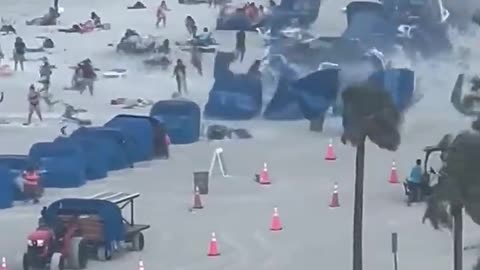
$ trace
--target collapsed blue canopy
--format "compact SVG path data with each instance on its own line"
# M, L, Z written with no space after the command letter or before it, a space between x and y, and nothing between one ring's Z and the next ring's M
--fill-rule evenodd
M13 206L14 196L14 192L16 188L15 181L15 176L14 174L10 172L9 168L8 168L4 166L0 166L0 209L2 209L9 208Z
M347 14L347 28L342 35L343 38L350 39L359 39L369 47L374 46L382 50L393 44L397 29L393 21L387 18L385 14L384 9L381 3L356 1L348 4L346 12Z
M69 137L75 138L79 137L92 139L99 142L103 145L102 150L107 153L108 157L109 166L109 170L119 170L134 166L131 157L132 150L131 149L135 147L130 140L128 140L125 136L120 130L111 128L103 127L83 127L74 131Z
M196 103L188 100L162 100L164 101L159 101L153 105L150 112L150 116L165 124L166 129L172 144L189 144L198 141L200 137L201 113L200 108Z
M157 121L152 118L147 116L143 116L129 115L121 114L123 115L118 115L113 118L104 125L106 127L116 128L120 129L123 133L131 139L136 146L133 153L133 161L136 162L150 160L154 157L154 139L153 141L154 133L153 126L151 121Z
M304 117L309 120L314 119L325 113L327 109L335 103L339 88L339 69L326 69L322 70L316 71L292 83L292 87L295 89L300 107Z
M247 120L256 116L261 112L262 106L262 84L260 78L252 74L234 74L230 71L229 66L232 60L232 53L218 52L215 58L214 71L215 82L209 94L209 98L205 106L204 113L205 117L227 120Z
M33 144L30 149L29 154L30 158L36 163L39 164L39 169L43 171L41 175L42 183L44 187L69 188L78 187L84 185L86 182L86 162L84 153L80 146L70 141L56 141L54 142L42 142Z
M30 159L28 155L0 155L0 166L4 166L11 170L12 171L20 173L23 171L27 169L27 167L31 166L36 167Z
M106 247L107 249L112 248L111 244L115 241L120 241L125 240L125 228L123 224L121 209L115 204L109 201L93 199L61 199L51 204L47 209L45 213L45 221L53 227L55 224L58 215L99 215L103 222L105 229L103 230Z
M240 11L234 12L230 14L226 14L225 11L226 9L230 9L233 7L224 7L221 12L219 17L217 18L216 27L217 30L231 30L236 31L240 30L247 31L255 31L256 24L249 19L245 14L245 12Z
M265 110L263 115L265 119L272 120L299 120L304 118L297 96L299 95L295 91L291 86L289 80L285 76L281 76L278 82L277 89L272 99L267 106Z
M395 105L396 105L398 109L402 111L408 108L412 104L415 85L415 75L414 71L409 69L403 68L398 68L396 69L389 69L382 71L377 72L373 74L369 77L369 82L389 92Z
M108 174L109 165L108 154L105 150L104 143L103 145L101 141L91 138L82 137L78 136L72 137L59 137L55 139L55 142L65 141L69 143L77 144L82 150L85 158L86 164L85 172L87 180L96 180L105 178Z

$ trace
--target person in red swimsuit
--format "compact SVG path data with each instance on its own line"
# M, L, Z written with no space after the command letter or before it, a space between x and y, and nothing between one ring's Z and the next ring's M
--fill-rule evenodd
M26 197L26 200L32 199L34 204L38 203L39 201L39 192L40 188L39 185L40 177L37 172L34 168L29 168L23 172L24 186L23 184L24 189L24 193Z

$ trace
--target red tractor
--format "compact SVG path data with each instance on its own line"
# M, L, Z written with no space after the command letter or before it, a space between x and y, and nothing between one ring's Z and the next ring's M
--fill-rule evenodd
M95 258L102 261L106 261L112 259L113 252L119 252L125 247L132 251L141 251L144 247L145 239L142 232L150 227L149 225L135 224L134 219L133 201L141 195L139 193L131 194L120 192L103 192L88 198L74 198L58 200L42 210L42 217L36 230L28 236L28 247L23 257L23 270L42 269L50 270L81 269L86 267L90 254L96 254ZM122 209L130 205L130 220L125 219L122 215Z
M71 225L67 225L63 228L52 228L42 225L35 231L28 236L28 245L27 250L23 256L23 270L40 269L62 270L66 268L83 269L87 266L88 258L88 252L86 242L80 234L79 227L72 223Z

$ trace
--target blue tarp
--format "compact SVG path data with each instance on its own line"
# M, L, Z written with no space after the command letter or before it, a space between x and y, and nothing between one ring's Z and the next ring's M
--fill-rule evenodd
M88 138L96 140L100 142L104 145L104 150L108 156L109 166L109 170L119 170L134 166L133 165L133 162L131 157L134 150L135 145L129 140L125 136L119 129L116 129L104 127L83 127L76 130L70 135L72 138L81 137Z
M136 162L150 160L154 157L154 133L153 126L151 121L155 121L150 117L146 116L126 115L121 114L116 116L105 124L104 126L119 129L127 136L132 140L136 147L133 153L133 161Z
M415 74L412 70L404 68L399 68L397 69L389 69L384 71L380 71L375 73L370 76L369 81L375 85L387 91L391 94L393 101L397 108L402 111L408 108L411 104L413 100L413 96L415 84Z
M105 178L108 174L108 153L104 150L105 148L102 142L92 138L78 137L58 137L54 142L65 141L79 145L82 150L85 157L86 165L86 176L87 180L96 180Z
M29 154L30 158L37 164L39 164L39 169L43 172L41 173L43 187L69 188L78 187L84 185L86 182L86 161L83 151L80 146L74 143L65 141L58 141L56 142L42 142L33 144L30 149Z
M4 166L11 170L11 171L19 173L19 174L25 170L28 166L32 166L33 164L28 155L0 155L0 166Z
M314 119L325 113L327 109L335 103L339 89L339 69L326 69L322 70L316 71L292 83L292 87L296 90L300 107L304 117L309 120Z
M294 89L292 89L290 83L287 78L283 76L279 78L277 89L272 99L267 106L265 110L263 115L265 119L272 120L299 120L304 118L297 96Z
M58 215L80 215L95 214L100 216L106 229L103 230L105 243L110 243L110 245L106 244L106 248L108 249L112 248L113 241L120 241L125 240L125 228L123 224L121 209L115 204L109 201L92 199L61 199L51 204L47 209L45 215L46 222L53 226Z
M150 112L150 116L164 123L172 144L189 144L198 141L200 136L201 114L199 106L194 102L187 100L167 100L159 101L153 105Z
M15 182L15 176L8 168L4 166L0 166L0 209L2 209L9 208L13 206L14 196L14 191L16 187Z
M215 58L214 71L215 82L209 94L209 98L204 110L205 117L226 120L247 120L256 116L261 112L262 106L262 84L259 77L246 74L234 74L230 71L229 66L232 53L218 52Z
M359 1L357 2L352 2L347 5L347 28L341 36L347 39L359 39L369 47L374 46L382 50L394 44L394 39L396 35L397 28L393 21L387 18L381 3L371 2L365 2Z
M244 12L240 12L226 15L222 15L223 10L222 9L221 14L217 19L216 26L217 31L218 30L231 30L236 31L240 30L249 31L255 31L255 26L250 19L246 16ZM231 7L226 7L223 9L228 8L226 9L231 9Z

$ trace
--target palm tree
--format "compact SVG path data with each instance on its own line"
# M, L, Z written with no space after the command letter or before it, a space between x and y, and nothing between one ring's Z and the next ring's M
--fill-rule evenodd
M480 205L477 198L480 196L480 183L477 179L480 172L477 161L480 156L480 133L478 132L479 120L477 119L472 125L473 129L478 131L474 132L467 131L460 133L449 145L442 150L442 157L443 165L440 173L438 182L434 187L433 196L428 200L427 207L423 220L429 219L430 222L435 229L439 229L443 227L453 230L454 270L463 270L463 209L470 216L475 223L480 225ZM480 269L480 264L478 264L475 269ZM448 206L450 207L450 212L446 211Z
M459 74L452 91L450 100L454 108L460 113L466 116L477 116L477 118L472 124L472 128L474 132L465 131L456 136L452 141L452 135L445 135L437 148L442 152L441 157L443 165L440 171L438 182L433 188L433 194L427 202L427 208L423 217L423 221L428 219L433 227L438 230L443 227L453 230L454 270L462 270L463 266L463 209L469 215L476 224L480 225L480 204L476 201L480 194L480 181L476 181L480 171L476 163L480 156L480 115L474 104L462 98L462 92L465 82L465 74ZM469 88L477 92L480 87L480 78L474 77L470 82ZM480 259L475 267L474 270L480 270ZM450 212L446 211L448 206L450 206Z
M393 151L397 150L400 143L400 138L399 127L402 121L402 116L394 104L390 95L388 92L368 84L351 85L342 93L343 105L343 122L344 132L342 136L342 143L346 144L347 142L356 147L355 190L353 232L353 270L362 270L363 266L362 246L363 230L363 200L364 178L365 150L365 143L367 138L381 148Z

